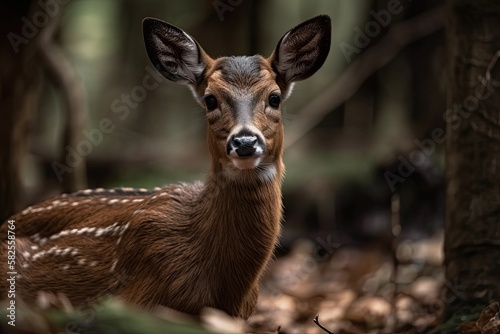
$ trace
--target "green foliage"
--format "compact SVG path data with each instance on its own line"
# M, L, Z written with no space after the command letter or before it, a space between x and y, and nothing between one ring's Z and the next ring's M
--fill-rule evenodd
M126 306L113 299L109 299L92 308L86 310L73 312L64 311L60 308L54 308L47 310L42 310L38 307L33 305L18 305L16 309L16 319L15 326L11 326L2 320L3 333L34 333L38 334L57 333L88 333L109 334L136 333L161 334L165 333L194 334L206 334L211 333L194 322L188 322L174 319L173 315L168 315L169 321L159 316L160 312L152 313ZM2 306L2 319L6 318L5 309Z

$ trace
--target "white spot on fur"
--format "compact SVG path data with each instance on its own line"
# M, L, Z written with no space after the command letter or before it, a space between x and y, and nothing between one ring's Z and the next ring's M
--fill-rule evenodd
M120 203L124 204L129 202L131 200L127 199L124 199L120 201L122 202Z
M31 213L36 213L41 212L46 210L46 207L41 207L37 208L33 208L31 211ZM52 208L52 206L49 207Z
M69 254L71 252L72 248L70 247L63 249L61 255L64 255L62 256Z
M126 223L124 226L123 225L119 235L122 236L124 234L125 230L127 230L129 226L129 223Z
M88 227L83 227L85 228L82 228L76 232L77 235L81 235L82 234L87 233L88 229Z
M79 265L82 265L86 263L86 259L82 258L83 259L79 259L78 262Z
M133 199L132 202L135 203L139 203L144 201L144 199Z
M24 251L22 254L25 258L29 258L31 255L28 251Z
M98 237L102 235L104 235L111 232L112 233L114 232L115 228L116 228L118 223L116 221L115 223L110 226L109 226L105 228L97 228L95 234L96 237ZM120 228L119 226L118 228Z
M31 212L32 208L31 206L27 208L20 213L23 215L25 215Z
M63 270L65 270L69 269L70 266L68 265L64 265L63 268Z
M79 202L75 201L76 202L72 202L71 205L71 206L75 206L79 205Z
M81 192L84 194L90 194L94 191L91 189L86 189Z
M47 250L43 250L38 252L33 255L32 260L32 261L36 261L36 260L45 256L46 255L52 254L57 248L57 246L55 246Z
M110 269L110 272L113 272L114 271L117 264L117 261L119 260L115 260L112 265Z
M32 236L31 239L41 245L45 244L49 240L53 241L65 236L71 236L87 234L93 234L97 237L107 235L122 235L124 231L129 227L129 223L122 225L118 225L118 222L116 222L111 225L107 227L100 228L96 227L84 227L79 229L75 228L73 229L60 231L59 233L54 234L47 238L40 238L38 233Z
M92 266L96 266L98 262L99 261L93 261L88 265Z
M96 190L95 188L95 193L100 193L105 192L105 189L103 188L97 188Z
M33 262L34 261L46 255L48 251L41 251L36 253L35 253L32 258Z
M113 204L119 202L119 200L117 199L112 199L108 201L108 204Z

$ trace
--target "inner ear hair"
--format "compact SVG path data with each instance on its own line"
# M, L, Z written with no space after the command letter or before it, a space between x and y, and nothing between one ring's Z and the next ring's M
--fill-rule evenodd
M289 31L282 37L277 46L270 59L272 65L278 76L278 84L287 90L292 82L303 80L313 75L324 63L329 53L331 41L331 20L329 16L321 15L303 22Z
M146 49L149 58L158 71L169 80L183 84L190 85L196 85L203 73L206 67L204 53L198 43L189 35L179 28L160 20L152 18L145 18L143 21L143 32Z

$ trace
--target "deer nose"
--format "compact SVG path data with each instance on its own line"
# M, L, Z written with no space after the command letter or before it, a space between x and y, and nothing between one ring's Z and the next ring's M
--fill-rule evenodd
M246 157L255 155L257 148L258 138L254 135L242 134L244 135L236 135L232 137L228 143L228 154L233 150L236 152L239 157Z

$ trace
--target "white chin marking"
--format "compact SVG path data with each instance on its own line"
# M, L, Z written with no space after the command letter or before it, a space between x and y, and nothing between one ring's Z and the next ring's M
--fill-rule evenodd
M277 175L277 170L275 165L274 164L270 164L272 165L267 166L260 171L259 172L259 176L263 182L269 182L273 180Z
M261 161L260 157L256 158L243 158L245 159L239 158L235 158L231 159L231 160L235 167L241 170L250 169L254 169L259 165Z
M252 159L247 162L253 161L252 165L257 167L243 169L242 166L235 168L225 168L224 173L227 178L231 180L238 180L243 181L246 176L254 174L263 182L271 182L276 179L277 173L277 169L275 164L269 164L259 165L256 161L261 159L259 158L255 159ZM234 162L233 160L233 164L236 165ZM252 174L247 174L249 172Z

